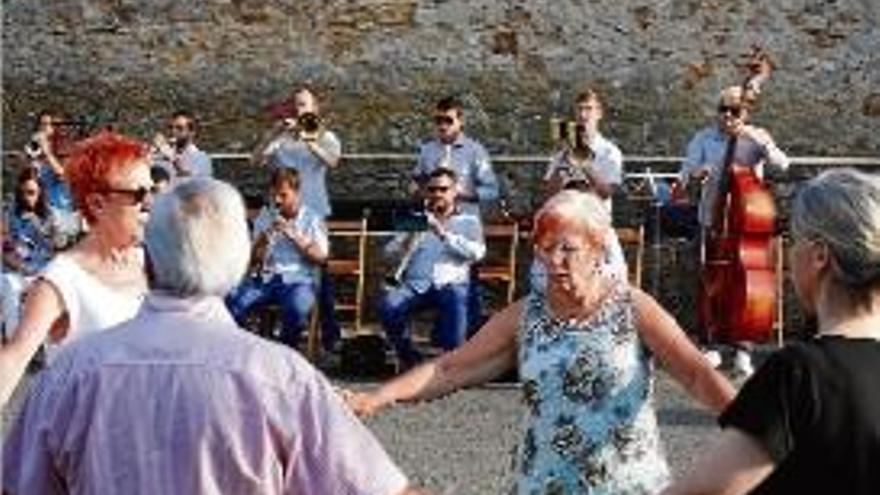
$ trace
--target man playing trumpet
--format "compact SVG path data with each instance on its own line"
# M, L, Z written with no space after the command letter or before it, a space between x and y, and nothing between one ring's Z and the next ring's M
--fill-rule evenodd
M341 156L341 142L333 132L324 128L320 116L318 103L314 94L308 88L300 88L293 94L292 109L277 112L277 121L271 131L258 147L252 158L253 162L260 165L269 165L275 168L291 168L297 170L302 184L302 199L304 204L316 212L322 219L326 219L331 213L326 184L326 176L327 168L334 168L339 164Z
M597 194L602 200L607 209L611 211L611 199L615 189L622 181L622 154L618 147L599 132L598 126L604 114L599 94L594 89L587 89L579 94L575 101L575 119L572 140L561 137L564 143L564 149L553 157L543 177L552 195L564 188L588 189Z
M483 258L486 250L480 219L474 214L463 212L457 203L457 174L449 168L438 168L430 173L425 187L427 231L398 234L384 250L387 256L401 255L401 265L397 271L396 285L387 290L382 300L379 312L386 333L395 349L402 368L409 368L418 362L421 357L412 344L408 320L412 312L427 307L437 308L437 318L432 334L432 343L445 350L454 349L465 341L468 322L468 297L471 265Z

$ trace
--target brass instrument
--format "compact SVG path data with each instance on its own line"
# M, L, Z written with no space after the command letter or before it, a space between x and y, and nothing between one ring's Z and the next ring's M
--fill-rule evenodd
M308 112L300 115L296 120L296 125L300 138L305 141L315 141L319 139L324 130L323 122L319 116L315 113Z
M563 186L565 188L587 189L590 187L587 170L592 167L595 155L588 143L585 126L573 120L554 118L551 122L551 136L561 153L563 161L569 166L568 177Z

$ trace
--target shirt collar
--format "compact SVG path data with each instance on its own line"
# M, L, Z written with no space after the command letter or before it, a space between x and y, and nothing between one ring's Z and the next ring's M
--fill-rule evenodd
M179 297L153 290L146 297L141 311L148 311L158 313L177 313L183 316L189 316L201 319L217 321L228 323L235 323L222 299L217 296L210 295L186 297Z

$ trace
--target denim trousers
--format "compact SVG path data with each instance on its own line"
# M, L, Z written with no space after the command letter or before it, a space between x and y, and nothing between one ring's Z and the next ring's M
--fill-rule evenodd
M470 283L462 283L429 288L425 293L417 293L405 284L388 290L383 297L379 310L379 315L387 336L397 353L398 357L405 366L415 364L421 357L412 345L411 332L409 322L410 317L414 312L427 308L435 308L438 312L432 334L432 343L445 350L451 350L462 344L466 339L469 320L469 307Z
M266 282L260 277L248 277L227 299L227 305L233 317L239 325L243 326L249 315L255 310L270 304L276 304L280 307L282 320L282 341L292 347L297 347L302 330L308 323L310 312L315 302L316 296L316 285L311 282L305 282L285 283L279 275L275 275Z

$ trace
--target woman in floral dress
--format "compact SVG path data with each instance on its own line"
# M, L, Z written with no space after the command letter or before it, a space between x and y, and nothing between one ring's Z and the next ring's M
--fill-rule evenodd
M414 369L371 392L348 395L349 404L360 414L370 414L395 402L424 400L488 381L519 363L526 408L518 465L517 492L521 494L638 494L657 492L669 479L660 443L653 403L653 360L657 360L693 397L714 412L719 412L734 398L734 387L706 361L670 315L649 296L609 273L604 261L611 227L609 215L595 195L565 190L549 200L535 216L534 249L547 274L547 286L502 311L462 347Z

